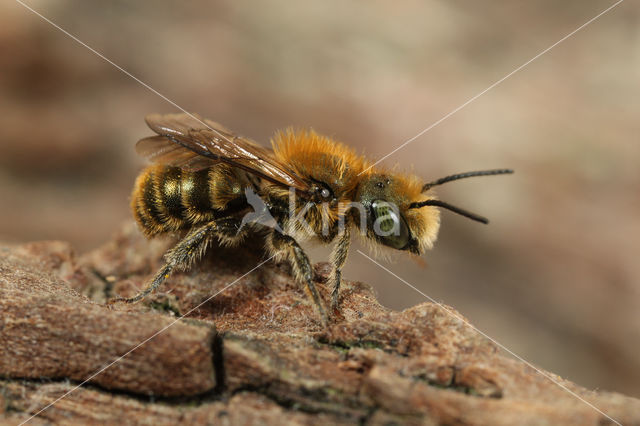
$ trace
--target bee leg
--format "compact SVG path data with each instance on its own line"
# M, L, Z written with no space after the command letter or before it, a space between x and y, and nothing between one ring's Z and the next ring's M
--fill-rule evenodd
M226 218L224 219L217 219L191 231L173 248L164 255L166 261L165 265L158 271L150 285L133 297L129 298L116 297L108 302L109 305L117 302L134 303L141 300L160 286L169 276L175 269L185 269L202 257L212 237L217 235L229 238L235 237L239 228L237 221Z
M341 270L345 263L350 245L350 233L348 228L345 228L343 232L338 236L338 240L331 254L331 262L333 266L332 274L329 281L333 283L332 300L332 310L339 308L339 292L341 281Z
M298 280L306 283L305 291L310 298L315 304L324 325L328 324L328 317L324 305L316 288L313 282L313 271L308 256L293 238L274 229L269 235L268 244L273 252L283 256L289 261L292 266L294 274Z

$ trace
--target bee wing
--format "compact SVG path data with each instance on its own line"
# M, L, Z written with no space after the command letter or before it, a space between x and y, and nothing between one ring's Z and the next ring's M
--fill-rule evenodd
M299 177L285 164L276 159L272 150L264 147L249 139L237 135L225 127L213 121L204 119L197 115L179 114L170 114L164 115L154 114L146 117L146 122L158 135L140 140L136 146L138 153L154 162L193 169L203 168L222 162L237 167L273 183L291 187L301 191L309 191L310 185Z
M204 157L164 136L153 136L139 140L136 146L137 153L143 157L155 163L162 164L184 168L191 170L199 170L210 166L216 162L208 158Z

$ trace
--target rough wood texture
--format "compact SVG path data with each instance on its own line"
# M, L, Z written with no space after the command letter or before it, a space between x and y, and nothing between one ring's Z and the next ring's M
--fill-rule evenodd
M608 424L607 418L527 366L508 357L458 319L436 305L424 303L399 313L380 307L368 285L355 282L344 283L341 315L327 330L318 325L313 307L290 277L287 265L269 263L238 280L263 259L259 248L225 249L214 247L204 261L190 271L174 275L160 292L139 305L106 308L103 301L115 293L131 296L160 264L161 255L172 241L145 241L132 226L127 226L114 240L96 251L77 258L66 243L44 242L0 248L0 416L7 424L20 423L88 378L89 382L38 415L32 423L131 423L170 424L180 422L203 424L315 424L338 423L391 424ZM567 388L623 424L640 424L640 400L614 393L589 391L554 375ZM316 265L316 277L323 295L328 299L330 290L323 285L329 269L325 263ZM98 375L92 375L162 329L166 329ZM176 315L188 314L186 318L175 323ZM230 287L206 301L231 283Z
M0 310L2 317L0 372L2 376L36 379L45 378L64 378L81 381L173 322L170 317L142 312L127 312L110 310L88 300L70 288L66 282L52 276L46 265L58 263L59 269L69 268L72 261L67 245L59 243L35 243L10 251L6 250L0 261L0 269L2 285L0 292ZM94 378L91 382L105 388L165 396L191 395L208 391L215 386L212 348L215 329L212 324L190 324L178 322L144 344ZM36 258L37 254L46 256L44 260Z

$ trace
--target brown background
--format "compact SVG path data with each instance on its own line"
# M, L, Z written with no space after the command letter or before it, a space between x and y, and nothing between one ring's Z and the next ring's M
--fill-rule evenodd
M460 182L440 189L441 198L492 218L488 228L445 212L437 247L426 256L427 268L401 257L387 267L433 298L456 307L484 332L530 361L588 387L620 391L640 397L640 172L637 167L640 157L640 8L637 3L625 2L385 161L431 179L455 172L507 166L516 169L517 175ZM275 129L289 125L309 126L347 142L375 159L386 154L612 4L600 1L473 2L451 1L346 3L335 0L323 2L188 3L115 1L95 6L85 2L29 2L34 8L184 108L199 112L264 143ZM142 163L133 152L134 141L148 133L142 119L149 112L173 112L175 108L26 9L10 0L0 7L0 239L11 242L47 239L70 240L81 253L103 243L130 215L127 202L132 183ZM352 250L345 277L372 283L384 304L399 310L423 301L423 297ZM313 249L314 260L325 260L327 250Z

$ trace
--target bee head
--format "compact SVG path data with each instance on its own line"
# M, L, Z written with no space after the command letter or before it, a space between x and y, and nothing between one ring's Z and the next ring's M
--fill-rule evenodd
M356 200L361 209L360 214L361 225L366 225L366 237L382 245L398 250L421 253L426 249L431 247L436 238L439 227L439 210L433 207L422 209L408 210L411 203L428 199L421 192L422 185L417 177L405 176L390 174L373 174L367 179L360 183Z
M437 237L440 221L438 208L443 208L476 221L487 224L489 220L476 214L436 199L430 190L434 187L452 181L471 177L514 173L508 169L469 172L452 175L422 185L418 183L417 178L401 176L390 174L374 174L359 186L357 199L364 208L366 214L367 236L386 246L399 250L409 251L420 255L427 249L431 248Z

